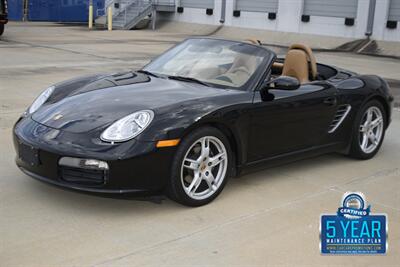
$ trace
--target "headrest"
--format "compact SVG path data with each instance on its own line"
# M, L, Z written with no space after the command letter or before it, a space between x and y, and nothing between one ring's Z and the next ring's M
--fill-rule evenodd
M299 80L300 83L303 84L309 82L309 73L310 73L308 61L308 57L305 51L304 51L300 49L291 49L287 54L285 60L284 66L282 71L282 75L287 76L294 77Z
M250 43L256 45L260 45L262 44L261 41L255 38L248 38L250 39L246 39L244 42Z
M307 54L308 60L310 63L311 75L314 80L316 79L317 75L317 67L316 60L313 54L312 49L308 46L304 44L299 44L295 43L297 44L293 44L289 47L289 51L292 49L297 49L302 50Z

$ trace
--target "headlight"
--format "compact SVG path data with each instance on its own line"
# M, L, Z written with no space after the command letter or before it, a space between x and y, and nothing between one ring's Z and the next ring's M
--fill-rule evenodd
M47 100L51 95L53 92L55 88L54 86L51 86L41 93L32 104L28 110L30 114L31 114L38 110Z
M151 122L154 116L154 112L150 110L142 110L129 115L117 121L107 128L101 135L101 140L109 142L123 142L131 139L137 136L146 129L146 128Z

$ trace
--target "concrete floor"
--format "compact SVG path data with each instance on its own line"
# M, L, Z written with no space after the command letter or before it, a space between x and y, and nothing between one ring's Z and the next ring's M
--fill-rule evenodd
M358 161L338 155L328 155L298 162L230 180L223 192L212 204L198 208L186 208L166 199L162 204L133 200L104 198L66 191L43 184L29 178L18 170L14 163L14 152L11 140L11 127L20 114L44 88L59 81L85 74L137 68L187 35L182 33L139 31L122 32L88 31L81 27L68 27L51 24L22 24L10 23L0 42L0 240L0 266L44 266L213 265L295 265L318 266L326 265L389 266L398 266L400 259L400 113L396 109L393 121L380 152L375 158L368 161ZM364 192L374 212L387 213L389 221L389 250L386 256L321 256L319 252L319 218L321 213L335 213L343 193L349 190ZM319 61L334 64L365 73L377 73L386 78L397 79L400 68L400 62L396 60L338 53L320 54L316 55Z

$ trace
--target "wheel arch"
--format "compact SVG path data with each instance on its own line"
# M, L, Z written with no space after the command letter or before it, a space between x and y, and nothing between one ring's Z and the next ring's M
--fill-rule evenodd
M199 122L192 125L185 130L181 138L183 138L195 130L200 128L203 127L212 127L217 129L223 133L227 138L234 157L234 174L235 176L238 168L241 164L243 156L242 155L243 150L241 145L240 138L230 126L223 122L217 121L199 121Z
M385 127L387 128L389 125L390 118L391 114L390 110L390 106L387 102L383 96L379 95L372 95L366 99L362 105L363 106L367 103L373 100L375 100L381 103L384 108L385 113L386 117L386 123Z
M385 114L388 121L386 127L388 126L391 119L391 109L390 102L392 97L390 91L388 83L382 78L376 75L363 75L359 77L365 84L367 86L361 91L365 91L365 98L362 103L360 107L361 108L370 101L375 100L380 102L384 108ZM368 88L370 90L364 90Z
M375 100L382 104L382 105L384 108L385 113L387 121L385 130L386 129L387 129L389 125L390 115L390 107L389 105L383 96L376 94L375 94L368 97L364 100L360 106L359 110L356 113L361 112L362 107L372 100ZM345 154L348 154L350 151L351 146L350 146L354 137L353 134L352 134L351 134L347 145L344 151ZM352 132L353 133L354 129L354 127L358 127L354 124L352 126Z

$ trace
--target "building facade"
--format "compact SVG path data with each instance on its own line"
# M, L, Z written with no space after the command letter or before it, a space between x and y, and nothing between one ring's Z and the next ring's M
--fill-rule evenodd
M377 40L400 41L400 0L200 0L176 0L177 11L169 18L177 21L218 25L222 23L227 26L243 27L284 32L291 32L357 38L364 38L368 35Z
M95 17L104 16L106 7L112 7L116 22L123 13L124 20L135 22L135 17L143 10L148 12L148 8L144 8L144 3L153 5L153 9L157 11L157 17L170 20L204 24L221 25L260 29L283 32L292 32L354 38L363 38L367 35L377 40L400 41L400 0L8 0L9 12L9 18L13 20L20 20L24 19L35 21L86 22L88 18L88 11L89 1L93 3ZM129 27L131 23L125 23L121 29Z

